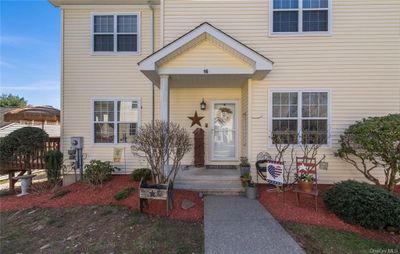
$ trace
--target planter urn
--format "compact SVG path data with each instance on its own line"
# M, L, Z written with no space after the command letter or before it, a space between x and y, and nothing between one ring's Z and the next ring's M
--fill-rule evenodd
M256 186L252 186L254 187L247 187L246 190L246 194L247 198L252 199L256 199L257 197L257 190Z
M300 189L305 192L311 192L313 188L313 182L298 181L300 182L298 184Z

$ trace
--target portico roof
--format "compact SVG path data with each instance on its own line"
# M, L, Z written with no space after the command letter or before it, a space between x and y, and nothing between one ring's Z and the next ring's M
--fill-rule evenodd
M210 24L205 22L147 57L138 63L140 69L148 78L154 82L159 83L159 75L202 75L206 76L227 75L235 75L248 78L259 79L263 79L272 69L273 62L269 59L220 30ZM201 56L201 50L195 53L191 57L186 57L186 65L172 64L172 67L165 64L177 59L184 54L204 42L208 41L210 45L214 45L222 52L219 54L214 54L205 56ZM223 58L224 61L218 65L212 64L213 60L219 60L218 57ZM237 61L244 64L233 64ZM192 60L188 65L188 60ZM197 57L202 59L195 59Z

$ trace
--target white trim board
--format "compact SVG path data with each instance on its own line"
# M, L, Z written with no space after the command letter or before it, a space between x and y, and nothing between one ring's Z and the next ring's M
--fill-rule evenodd
M140 69L144 74L150 78L159 74L158 64L162 59L166 58L175 52L186 46L190 43L202 37L207 38L204 35L210 36L244 57L249 59L255 63L255 67L252 74L258 79L264 78L267 73L272 70L273 62L255 51L248 47L206 22L200 25L163 48L144 59L138 63Z

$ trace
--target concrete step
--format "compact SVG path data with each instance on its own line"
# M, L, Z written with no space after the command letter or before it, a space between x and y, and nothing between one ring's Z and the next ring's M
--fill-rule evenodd
M240 174L238 170L231 170L211 169L188 169L190 170L185 170L179 171L178 175L177 175L176 179L182 179L190 181L231 181L240 180Z
M175 181L174 185L174 189L181 189L193 191L205 194L206 195L244 195L245 189L241 185L240 181L216 182L212 182L190 181Z
M232 184L241 182L239 177L225 178L227 177L209 177L211 178L203 177L193 177L178 178L178 177L174 180L177 182L183 182L202 183L222 183L220 182L228 183L232 183Z

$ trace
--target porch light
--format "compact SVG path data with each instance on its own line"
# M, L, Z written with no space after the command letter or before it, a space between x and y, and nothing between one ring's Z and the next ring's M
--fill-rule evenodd
M204 111L205 109L206 111L206 104L204 100L204 98L203 98L201 103L200 104L200 109Z

